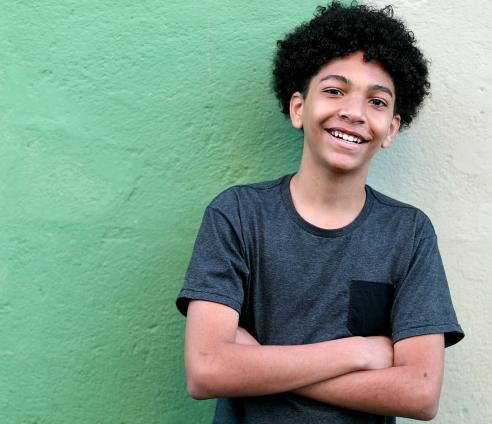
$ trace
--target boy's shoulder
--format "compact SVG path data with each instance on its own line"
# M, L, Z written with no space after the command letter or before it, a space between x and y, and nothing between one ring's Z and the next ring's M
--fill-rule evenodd
M420 211L419 209L411 205L395 199L380 192L371 187L372 186L366 185L367 189L377 202L384 206L398 208L407 209L415 211Z
M278 192L283 181L288 175L272 180L263 181L252 183L247 183L234 185L222 191L211 201L209 207L222 209L223 208L229 208L235 205L265 200Z
M386 215L386 219L389 219L389 216L398 216L401 220L413 223L414 229L424 237L435 235L434 228L430 219L427 214L417 207L412 205L395 199L376 190L369 186L366 186L368 191L373 198L378 210L381 214Z

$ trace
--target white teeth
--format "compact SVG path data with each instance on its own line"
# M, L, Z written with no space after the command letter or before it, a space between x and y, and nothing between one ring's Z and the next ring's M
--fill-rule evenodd
M359 144L363 141L360 138L346 134L337 130L330 131L330 133L334 136L338 138L340 138L346 141L353 142Z

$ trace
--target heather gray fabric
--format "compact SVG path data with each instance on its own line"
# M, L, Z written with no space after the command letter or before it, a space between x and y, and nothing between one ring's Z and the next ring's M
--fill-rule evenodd
M366 186L366 202L359 216L348 226L334 230L321 229L305 221L294 208L289 190L290 174L274 181L232 187L216 197L206 209L182 290L177 298L177 307L184 315L191 299L207 300L227 305L240 313L240 325L247 329L262 344L305 344L359 335L390 335L395 342L408 337L433 333L445 333L446 347L456 343L465 336L456 319L432 224L424 213L413 207L394 200ZM294 394L284 393L279 395L246 398L218 399L215 423L363 423L395 423L394 418L377 416L329 406Z

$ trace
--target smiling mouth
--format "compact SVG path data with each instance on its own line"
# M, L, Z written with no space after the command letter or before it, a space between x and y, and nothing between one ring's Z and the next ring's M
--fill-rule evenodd
M326 131L331 135L344 141L356 144L362 144L367 143L370 141L354 135L347 134L341 131L337 130L329 129L324 130Z

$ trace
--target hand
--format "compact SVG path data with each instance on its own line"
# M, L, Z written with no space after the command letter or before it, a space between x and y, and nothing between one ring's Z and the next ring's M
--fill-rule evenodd
M236 344L251 345L259 345L258 341L251 335L248 331L241 327L237 327L236 335L235 340Z
M368 364L366 369L370 370L374 370L379 369L388 368L393 366L393 344L391 338L384 336L372 336L368 337L363 337L366 345L365 350L368 355Z

